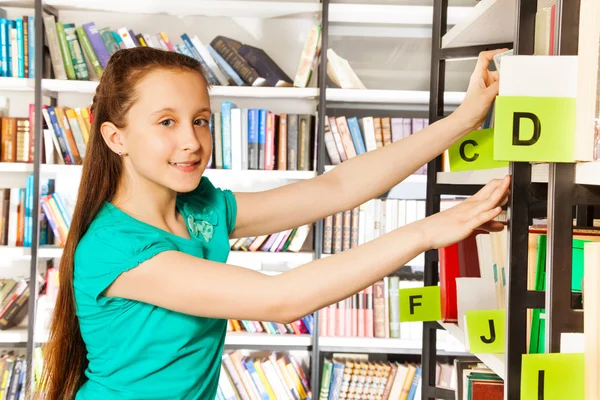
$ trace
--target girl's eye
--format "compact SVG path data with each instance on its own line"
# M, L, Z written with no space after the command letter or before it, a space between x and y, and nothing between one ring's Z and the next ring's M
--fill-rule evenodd
M207 126L209 125L209 121L203 118L199 118L194 121L194 124L200 126Z
M164 126L169 127L173 126L175 122L174 121L173 119L167 119L160 122L160 124Z

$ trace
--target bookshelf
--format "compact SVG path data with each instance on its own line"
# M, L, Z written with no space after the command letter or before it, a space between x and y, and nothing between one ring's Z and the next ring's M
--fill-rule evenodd
M509 167L475 171L453 172L441 172L442 158L438 157L428 165L427 215L439 212L440 196L447 194L471 195L490 180L510 173L512 177L511 198L508 208L510 219L507 240L507 263L506 344L504 354L474 354L504 380L504 399L520 398L522 354L526 354L528 309L545 309L546 353L564 352L560 340L583 333L583 317L580 293L572 293L571 284L572 267L571 250L574 218L578 227L592 227L594 216L594 206L600 205L599 175L599 162L532 164L524 162L511 162ZM448 31L446 18L448 0L436 0L434 4L430 115L431 122L442 118L445 101L443 92L446 61L459 57L477 57L479 51L503 47L513 48L517 55L533 54L535 22L537 7L548 5L546 1L504 0L483 0L474 7L471 14ZM423 347L423 399L454 399L454 392L435 386L436 335L441 329L464 341L464 333L456 324L440 322L424 323ZM547 218L548 242L546 250L546 291L533 291L528 289L527 265L528 252L527 241L529 227L535 218ZM576 55L578 42L579 2L558 2L556 4L556 29L554 55ZM437 251L426 252L425 285L437 285L439 280Z
M349 4L307 1L298 2L276 1L212 1L190 2L182 0L165 2L123 1L35 0L31 1L0 1L0 8L18 7L14 15L27 14L36 16L36 45L43 42L42 10L57 16L60 21L73 22L77 25L91 20L113 27L130 25L137 30L156 32L159 26L176 39L182 31L198 34L205 43L210 41L210 35L223 33L238 38L250 37L249 42L263 48L291 77L295 71L308 28L315 18L322 20L322 45L327 48L329 24L367 25L377 27L392 24L399 26L429 24L434 8L399 5ZM212 86L210 93L216 105L227 99L244 106L258 105L283 112L298 110L318 115L320 124L326 114L355 113L359 115L424 116L430 92L420 89L380 88L366 90L336 89L327 86L325 63L321 63L307 88ZM35 148L34 164L0 163L0 186L22 187L28 175L34 174L34 210L39 207L39 190L41 179L53 178L76 186L81 173L81 165L41 164L41 104L73 106L89 104L98 82L53 79L47 68L48 49L40 45L36 47L36 79L0 78L0 92L15 101L11 102L11 113L18 114L12 107L30 103L36 105ZM308 353L312 361L310 365L311 386L314 394L319 388L321 376L320 361L323 352L354 352L416 356L420 353L421 343L416 340L355 337L320 337L316 327L312 335L278 335L229 332L224 346L228 349L270 349L280 351L300 351ZM330 170L321 135L318 135L317 171L267 171L208 169L205 174L218 186L240 191L270 189L292 182L311 178ZM322 256L322 220L314 226L314 252L258 253L231 251L229 262L254 268L272 274L291 269ZM28 367L32 365L32 353L37 344L47 341L47 334L35 333L37 296L31 296L29 304L27 325L0 332L0 345L26 346ZM34 246L30 248L0 246L0 259L28 266L30 276L35 276L44 260L61 258L62 249L55 246ZM414 175L388 193L405 198L424 199L427 182L426 175ZM469 11L468 7L451 7L450 21L457 22ZM464 93L447 91L448 106L457 106L462 100ZM440 354L450 357L464 355L461 351L440 348ZM39 214L35 213L32 225L40 226ZM33 243L38 243L39 232L34 228ZM140 15L139 24L131 22L134 15ZM318 313L315 313L315 326L318 326ZM193 26L203 26L202 30L196 30Z

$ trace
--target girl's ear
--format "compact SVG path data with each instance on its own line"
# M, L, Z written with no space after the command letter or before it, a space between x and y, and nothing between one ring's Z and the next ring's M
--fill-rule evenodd
M126 154L126 148L123 138L123 134L121 130L116 127L113 123L109 122L105 122L100 126L100 131L105 142L113 152L120 155L122 154Z

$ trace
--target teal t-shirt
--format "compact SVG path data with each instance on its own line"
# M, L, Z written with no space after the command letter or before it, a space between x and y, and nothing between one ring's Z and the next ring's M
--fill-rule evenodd
M229 235L234 228L237 210L235 198L231 191L215 188L208 178L203 177L195 191L177 196L177 207L185 219L191 239L180 237L136 219L107 202L97 215L78 245L74 256L74 286L77 314L83 339L87 347L89 366L85 372L87 379L76 395L76 400L145 399L214 399L217 391L223 345L226 332L226 320L191 316L145 303L122 298L109 298L103 295L104 290L122 273L133 268L163 251L177 250L199 258L226 263L229 252Z

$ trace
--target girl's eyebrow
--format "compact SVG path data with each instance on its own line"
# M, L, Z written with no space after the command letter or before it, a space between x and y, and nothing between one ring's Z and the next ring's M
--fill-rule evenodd
M165 112L171 112L173 113L177 111L174 108L170 107L165 107L163 108L158 110L151 113L151 115L159 114ZM211 113L212 112L210 107L202 107L198 109L196 113L197 114L205 112Z

